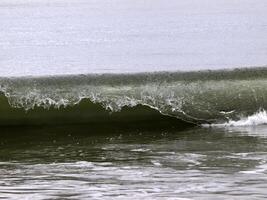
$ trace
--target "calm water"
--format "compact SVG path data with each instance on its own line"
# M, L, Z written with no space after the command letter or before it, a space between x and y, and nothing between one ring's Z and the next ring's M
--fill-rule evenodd
M110 72L108 73L187 70L212 69L267 65L267 0L178 0L148 0L144 1L126 0L0 0L0 76L44 75L60 74L101 73Z
M264 199L267 195L267 147L266 126L259 126L254 128L192 128L182 131L127 131L93 130L88 127L63 128L59 127L47 128L1 128L0 171L0 197L4 199L121 199L129 198L136 199L246 199Z

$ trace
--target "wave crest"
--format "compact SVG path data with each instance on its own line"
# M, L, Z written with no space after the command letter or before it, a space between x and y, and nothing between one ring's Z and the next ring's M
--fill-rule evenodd
M133 107L139 105L144 105L154 109L165 115L172 116L189 122L196 123L222 124L226 122L234 124L242 116L248 116L254 113L261 108L266 109L267 101L267 68L259 68L257 69L247 69L227 71L213 71L191 72L183 73L177 72L173 73L169 72L140 74L96 75L65 76L53 77L42 77L4 78L0 79L0 89L7 98L10 105L15 108L22 108L28 111L41 107L47 109L55 108L62 109L79 104L84 99L88 99L92 102L100 105L111 112L118 112L125 107Z

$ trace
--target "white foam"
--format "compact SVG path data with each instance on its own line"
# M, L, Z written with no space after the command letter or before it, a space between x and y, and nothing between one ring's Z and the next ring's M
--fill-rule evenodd
M158 167L163 165L158 161L156 160L151 160L151 162L154 166L158 166Z
M265 163L263 164L258 166L254 169L245 171L240 171L240 173L247 174L264 174L267 170L267 164Z
M224 127L230 127L247 126L251 126L266 125L267 123L267 112L264 110L259 110L259 111L252 115L247 117L244 117L239 120L231 120L225 123L219 124L213 124L209 126ZM206 126L208 125L203 125Z

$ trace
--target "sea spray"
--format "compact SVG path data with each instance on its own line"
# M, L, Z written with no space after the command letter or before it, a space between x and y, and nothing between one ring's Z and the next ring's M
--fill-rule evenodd
M148 107L157 111L164 115L174 117L178 119L196 124L217 124L239 120L241 116L247 116L251 115L260 109L266 109L267 101L267 68L249 68L245 69L211 71L189 72L166 72L150 73L128 74L93 74L69 76L36 77L4 78L0 79L1 90L3 94L2 101L7 100L11 108L22 109L29 112L42 108L45 110L58 109L57 113L65 112L67 108L74 107L84 100L100 105L110 113L119 112L124 108L130 108L140 105ZM2 113L11 112L1 105L0 109ZM93 113L85 113L90 111L84 110L85 115L97 115L97 112Z
M211 124L207 125L208 124L203 124L204 127L236 127L247 126L251 126L266 125L267 123L267 112L264 110L262 109L257 112L256 113L246 117L240 117L240 119L238 120L229 120L228 122L215 124Z

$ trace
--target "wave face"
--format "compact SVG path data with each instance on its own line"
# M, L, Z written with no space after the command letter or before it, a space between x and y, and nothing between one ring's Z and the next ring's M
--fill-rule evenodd
M261 109L266 109L267 105L267 68L248 68L243 69L212 71L186 72L170 72L150 73L128 74L95 74L68 76L5 78L0 78L0 90L3 94L1 98L0 108L2 113L1 119L11 117L16 110L25 110L23 115L27 116L30 113L36 110L43 112L47 112L44 110L57 110L56 113L65 112L78 105L81 105L78 112L73 117L77 118L80 112L86 115L85 111L80 111L83 109L81 103L87 99L90 104L99 105L109 112L118 113L123 109L142 105L154 109L164 115L171 116L187 122L199 124L206 123L222 123L240 119L245 116L249 116ZM95 117L98 112L86 114ZM7 99L9 106L3 103ZM145 117L149 118L149 114Z

